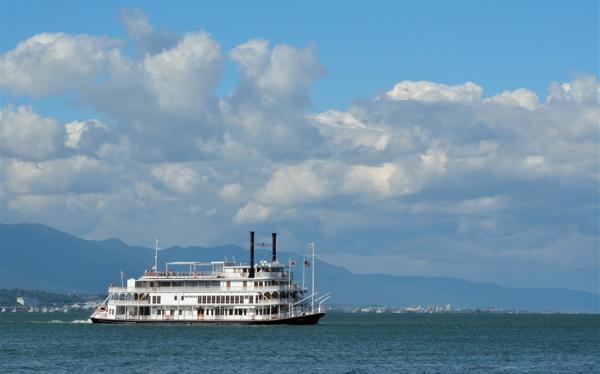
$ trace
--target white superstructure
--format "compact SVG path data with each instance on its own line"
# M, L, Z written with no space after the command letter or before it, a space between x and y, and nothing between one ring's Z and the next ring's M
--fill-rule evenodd
M155 257L155 267L150 271L146 271L141 277L128 279L126 285L109 287L107 300L91 315L92 321L98 323L141 323L145 322L194 323L218 322L223 323L278 323L309 324L316 323L324 314L320 305L328 299L328 294L315 298L315 291L308 293L307 289L295 284L291 269L295 266L290 260L287 265L278 262L276 252L276 234L272 234L272 244L267 246L272 246L272 262L263 261L254 264L254 232L250 232L250 264L240 264L224 261L202 262L167 262L164 271L157 271L157 257Z

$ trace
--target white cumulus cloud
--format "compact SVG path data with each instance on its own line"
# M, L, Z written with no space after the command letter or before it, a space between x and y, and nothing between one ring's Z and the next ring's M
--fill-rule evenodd
M455 85L449 85L425 81L402 81L394 86L390 91L386 92L385 97L392 100L410 100L430 102L448 101L455 102L470 102L479 100L483 92L482 87L472 82L467 82L463 84Z
M21 42L14 49L4 53L0 57L0 85L14 92L38 95L80 88L98 74L106 67L107 49L120 43L119 42L105 37L96 37L84 34L74 35L62 33L41 33Z
M31 106L20 106L15 109L8 106L0 109L0 151L3 155L20 158L26 160L43 160L57 156L61 152L61 148L65 133L63 128L53 118L45 118L34 112Z
M222 58L219 44L205 32L186 33L181 40L173 47L153 56L146 56L144 60L144 67L150 78L150 85L158 100L158 104L163 110L174 113L183 112L195 112L203 109L203 104L212 93L220 79L222 67Z
M81 153L91 154L99 150L103 143L113 140L110 132L107 126L98 120L93 119L86 121L73 121L65 125L66 137L64 144L67 148L75 149Z
M163 164L156 166L151 170L151 174L158 180L161 181L166 188L181 194L186 194L199 193L198 188L201 183L206 180L206 177L201 176L198 172L188 165L178 164Z
M89 238L116 236L135 243L143 243L153 229L170 234L174 244L219 244L246 241L241 225L294 233L316 239L328 253L338 252L342 257L357 253L384 259L400 258L434 275L440 269L455 269L454 275L492 263L521 264L525 279L534 264L560 267L562 263L583 266L577 255L589 259L597 246L599 160L598 153L599 84L595 76L581 76L551 85L548 97L539 97L530 90L521 86L484 98L482 85L471 82L453 85L424 81L389 82L391 88L379 97L356 101L348 107L313 112L310 105L311 88L325 72L314 46L296 47L255 38L224 53L218 41L205 31L191 31L176 37L156 30L142 11L126 10L120 15L129 35L127 48L104 36L45 33L28 38L0 55L0 84L8 104L0 110L0 216L11 222L41 221ZM17 106L29 98L12 94L39 95L62 101L65 93L92 115L60 122L28 106ZM228 93L216 94L227 57L239 68L239 79ZM580 247L574 252L569 242L556 239L562 236L576 240Z
M253 201L249 201L241 208L237 212L234 217L234 222L239 224L246 223L253 223L267 220L272 217L272 213L273 209L267 206L257 203Z
M228 200L237 200L242 194L242 186L238 183L232 183L230 184L226 184L221 188L220 192L220 196L225 199Z
M502 105L511 106L518 106L522 107L526 109L532 110L537 108L539 104L537 95L533 92L524 88L520 88L513 91L505 91L497 95L484 99L484 103L494 103Z

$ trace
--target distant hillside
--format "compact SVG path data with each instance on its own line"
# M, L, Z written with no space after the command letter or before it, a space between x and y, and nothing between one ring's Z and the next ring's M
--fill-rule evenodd
M84 302L90 300L94 300L99 298L98 296L90 295L63 294L44 291L29 290L21 289L0 289L0 306L17 306L16 299L19 297L24 297L33 298L39 301L40 305L56 305L60 306L68 304Z
M152 266L154 252L149 248L130 246L117 239L98 241L83 240L44 225L30 224L0 224L0 287L38 289L60 292L88 294L105 293L109 283L118 284L120 271L124 271L127 276L136 276ZM600 295L580 291L543 288L510 288L488 283L472 282L458 279L437 277L397 276L378 274L355 274L343 268L321 261L317 261L317 289L331 291L333 304L362 305L374 304L394 306L451 304L462 308L493 307L504 309L550 310L557 311L600 311ZM247 262L248 251L237 246L231 245L211 248L195 247L171 247L160 252L160 267L167 261L186 260L207 261L227 258ZM280 251L280 259L295 258L300 265L301 260L297 255ZM257 249L257 260L268 259L269 250ZM296 270L297 281L301 282L301 267Z

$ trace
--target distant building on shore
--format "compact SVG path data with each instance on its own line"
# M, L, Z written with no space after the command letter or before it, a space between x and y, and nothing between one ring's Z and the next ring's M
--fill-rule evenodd
M29 297L17 297L16 301L17 305L25 307L31 307L38 306L40 301L35 298Z

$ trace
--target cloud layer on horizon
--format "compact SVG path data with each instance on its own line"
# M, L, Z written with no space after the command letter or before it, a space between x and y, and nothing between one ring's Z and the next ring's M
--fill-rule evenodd
M407 274L444 275L496 281L514 285L546 285L598 290L598 285L588 284L598 272L599 86L595 76L580 75L569 82L553 84L544 100L524 87L485 97L484 88L474 82L452 85L423 81L401 81L370 100L357 101L347 109L310 113L310 89L325 72L313 47L298 48L255 38L226 52L207 31L195 31L176 36L155 30L141 11L124 11L121 17L130 35L128 40L82 34L48 33L35 35L0 55L0 87L6 94L6 102L0 110L0 211L4 222L37 221L90 238L119 237L129 242L144 243L160 228L176 244L212 244L245 241L247 228L280 231L284 246L298 251L306 240L315 239L322 245L323 256L358 270ZM93 109L100 116L61 123L28 105L11 104L11 97L55 97L74 96L78 104ZM234 88L221 98L215 94L227 58L238 66L241 77Z

